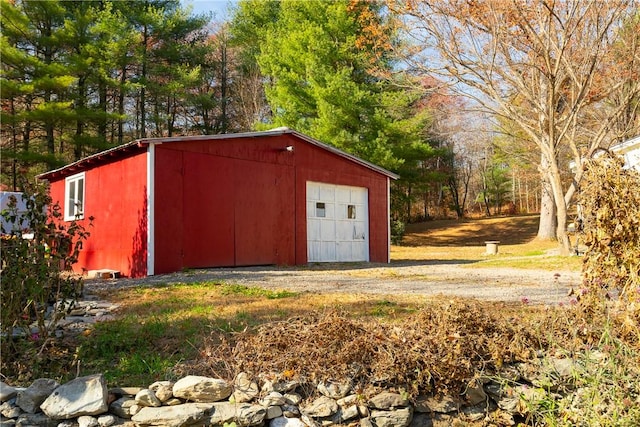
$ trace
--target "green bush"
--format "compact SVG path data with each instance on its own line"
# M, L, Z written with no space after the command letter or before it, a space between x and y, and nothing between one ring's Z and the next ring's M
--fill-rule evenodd
M391 232L391 243L396 245L401 243L405 233L405 225L403 221L397 220L391 220L390 226Z
M12 195L7 208L0 213L3 219L0 253L2 269L0 273L1 289L1 320L3 368L14 358L18 360L36 349L41 353L55 329L58 322L73 305L82 291L82 279L70 273L71 266L76 263L83 243L90 234L77 221L65 222L59 204L53 204L46 187L41 186L28 189L22 195L27 211L18 212L18 200Z

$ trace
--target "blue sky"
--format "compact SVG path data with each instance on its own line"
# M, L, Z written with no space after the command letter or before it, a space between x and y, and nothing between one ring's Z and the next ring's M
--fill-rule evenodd
M215 21L222 21L228 17L228 11L229 7L237 2L237 0L181 0L181 2L185 7L192 6L193 12L195 14L199 14L213 12Z

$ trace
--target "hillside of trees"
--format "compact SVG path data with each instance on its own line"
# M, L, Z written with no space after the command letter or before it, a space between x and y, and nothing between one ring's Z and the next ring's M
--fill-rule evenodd
M420 3L409 0L364 1L358 0L239 0L226 22L215 21L212 16L193 14L177 0L112 1L0 0L1 38L1 189L20 190L23 180L84 157L138 138L244 132L287 126L400 174L392 193L393 218L409 223L433 218L543 211L539 236L562 239L582 174L582 161L599 149L639 134L640 15L634 2L539 1L525 8L520 2L450 0Z

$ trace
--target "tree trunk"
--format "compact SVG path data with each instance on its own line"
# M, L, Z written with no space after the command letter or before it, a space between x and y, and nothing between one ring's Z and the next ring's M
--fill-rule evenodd
M541 181L540 217L537 239L552 240L556 239L557 218L556 213L556 208L552 190L547 174L548 166L548 162L542 154L540 167Z
M567 221L568 213L567 204L565 201L560 172L556 164L552 164L550 170L549 179L552 188L555 202L557 223L556 224L556 239L561 243L562 255L569 255L571 252L571 245L567 231Z
M407 218L406 222L409 223L411 222L411 209L412 205L411 200L412 190L410 185L408 185L407 188L407 201L406 210Z
M119 89L118 98L118 115L119 113L117 132L117 144L119 145L123 144L124 140L124 121L123 117L125 117L125 87L127 79L126 66L123 65L121 72Z
M149 38L148 32L148 28L145 24L143 32L143 48L141 70L141 77L142 83L140 91L139 104L140 127L138 133L139 138L147 138L146 123L146 96L147 74L147 50Z
M105 82L102 79L99 83L99 100L100 118L98 119L97 134L106 144L107 140L107 117L108 113L107 106L108 101L107 86Z

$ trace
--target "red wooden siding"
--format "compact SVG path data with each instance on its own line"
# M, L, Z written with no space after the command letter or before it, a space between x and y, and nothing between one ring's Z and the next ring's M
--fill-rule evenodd
M83 246L78 262L74 268L78 272L107 268L117 270L127 276L143 276L147 274L146 264L147 256L146 153L122 159L85 171L85 193L84 220L80 221L90 232L90 236ZM51 198L64 208L65 180L63 177L51 182ZM93 226L88 227L90 215L94 217Z
M229 144L224 141L161 144L156 147L155 220L155 273L159 274L189 268L220 266L271 264L294 264L294 198L293 169L284 162L279 146L264 143L270 140L250 141L244 144Z
M293 168L285 165L253 162L237 160L234 176L235 182L235 265L294 264L294 233L295 213L293 175Z
M330 152L302 141L290 135L256 138L236 138L228 140L173 142L156 146L155 225L155 273L159 274L189 268L220 266L273 264L284 265L305 264L307 260L306 216L306 181L314 181L332 184L364 187L369 190L369 241L370 261L377 262L388 262L388 242L387 177ZM294 146L294 152L283 150L288 145Z

